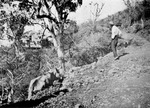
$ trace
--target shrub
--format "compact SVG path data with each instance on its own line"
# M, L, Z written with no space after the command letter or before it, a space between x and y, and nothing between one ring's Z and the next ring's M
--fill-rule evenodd
M106 47L104 48L99 47L95 46L92 47L84 51L80 52L77 53L73 55L73 56L70 60L71 64L74 66L81 66L95 62L96 62L98 57L103 56L110 52L110 49Z

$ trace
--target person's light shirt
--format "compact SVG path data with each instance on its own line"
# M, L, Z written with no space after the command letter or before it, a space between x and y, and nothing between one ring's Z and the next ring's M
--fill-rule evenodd
M117 27L115 26L113 26L112 29L112 33L111 38L114 39L116 35L117 36L121 36L122 34L121 30Z

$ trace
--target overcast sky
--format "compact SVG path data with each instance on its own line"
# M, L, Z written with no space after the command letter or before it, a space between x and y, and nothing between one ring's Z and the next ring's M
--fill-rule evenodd
M100 19L108 16L109 15L113 14L117 12L125 9L126 7L123 2L123 0L83 0L83 4L80 8L79 7L75 13L73 13L69 14L68 18L72 19L77 21L78 24L80 24L84 22L90 20L88 19L93 19L91 12L91 11L94 12L94 7L89 5L89 4L91 1L95 3L97 2L98 3L101 5L101 3L105 3L104 7L101 13L101 16L98 18Z

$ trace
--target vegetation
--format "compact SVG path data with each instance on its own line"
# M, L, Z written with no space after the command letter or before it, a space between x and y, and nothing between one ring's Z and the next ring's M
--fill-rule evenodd
M17 91L14 95L14 100L23 100L26 98L26 94L28 85L30 80L39 75L42 74L52 68L57 67L59 66L58 61L62 62L61 63L60 65L64 64L64 53L63 48L64 50L64 44L60 41L63 39L65 43L65 39L67 36L71 36L73 32L77 31L76 23L72 22L67 19L69 12L77 11L76 10L78 6L78 5L82 5L82 1L80 0L76 2L72 2L71 0L61 1L45 1L47 0L39 1L30 1L26 0L20 1L11 1L3 0L5 1L0 1L1 7L0 13L1 15L0 22L1 20L1 28L3 32L1 32L1 38L4 39L10 39L11 46L8 47L10 48L2 48L2 66L2 73L4 69L6 72L8 68L11 71L13 75L13 80L15 80L15 83L13 85L14 90ZM46 49L35 50L29 49L27 48L23 46L22 41L24 37L24 36L28 38L27 43L28 45L29 43L29 48L31 47L32 36L33 37L37 36L36 35L40 36L39 38L46 35L44 34L47 29L49 33L48 35L52 35L53 42L55 49L56 50ZM36 34L31 31L33 30L30 30L31 32L25 34L26 27L28 26L32 27L37 24L39 24L42 28L43 26L43 31L41 30L36 33ZM58 20L53 14L51 9L53 5L58 13ZM70 29L70 31L68 28L68 33L66 32L64 37L65 27L64 29L65 24L71 24ZM20 93L23 91L21 90L26 91L26 92ZM58 55L58 59L56 55L56 53ZM69 44L72 42L66 41L70 43L67 44ZM5 46L7 45L2 45Z
M98 4L94 4L96 9L96 13L93 13L94 17L94 21L90 21L82 24L78 26L75 21L66 19L70 12L75 12L78 6L82 5L82 0L73 1L71 0L37 0L39 1L31 0L15 0L0 0L0 39L9 39L10 46L1 45L0 50L0 90L1 100L5 100L6 96L3 95L4 89L8 87L13 89L12 103L26 102L27 96L27 90L31 79L35 78L54 68L60 67L66 70L66 74L73 67L79 68L89 66L88 64L99 61L99 57L103 57L111 51L110 46L110 35L111 35L109 26L107 22L112 21L119 25L121 29L131 33L136 33L144 37L150 42L149 29L150 26L149 21L149 16L146 16L149 11L149 2L143 3L138 3L133 8L132 0L124 0L124 2L128 8L121 12L115 14L99 21L97 20L100 15L104 5L103 3L100 8ZM86 77L87 76L78 74L75 79L69 78L64 80L69 80L67 83L69 88L74 89L70 92L59 91L60 85L56 87L50 87L43 90L35 94L32 99L36 102L36 100L38 104L29 107L35 107L40 108L42 107L49 108L47 107L64 108L68 107L71 108L77 105L81 107L89 107L89 108L94 106L93 101L87 104L78 95L82 93L85 88L81 87L88 85L88 84L98 80L94 72L94 74L91 79ZM25 31L26 27L33 28L38 26L40 29L35 31L31 30ZM56 9L58 15L54 15L52 9L53 5ZM141 18L144 18L144 27L141 27L141 23L139 23ZM138 46L140 44L134 41L129 44ZM40 42L36 42L30 38L38 38ZM105 77L105 73L99 73L103 75L98 79ZM22 39L27 39L27 43L23 43ZM93 71L87 69L87 72L83 72L83 74ZM31 44L36 43L34 47ZM103 70L95 70L98 72ZM35 46L38 44L40 47ZM144 15L141 13L145 13ZM13 76L9 75L12 74ZM42 98L44 101L43 103Z

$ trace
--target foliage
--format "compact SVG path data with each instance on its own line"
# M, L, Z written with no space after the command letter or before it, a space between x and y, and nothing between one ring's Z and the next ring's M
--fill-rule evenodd
M83 51L81 51L77 53L73 53L72 58L71 57L70 61L73 66L81 66L95 62L98 60L98 57L102 57L111 51L110 50L108 47L102 47L104 48L100 47L94 46L90 48Z
M62 41L64 44L64 49L65 51L68 50L76 44L74 37L75 39L75 35L74 34L78 32L79 27L78 27L76 22L71 20L70 21L67 25L66 23L66 28L64 30L64 35Z
M69 60L73 66L81 66L92 63L97 61L97 58L106 54L110 52L110 48L108 47L110 43L110 31L108 25L108 21L112 20L118 23L121 23L121 27L126 29L130 29L129 27L130 21L128 20L129 14L129 9L122 12L120 12L100 21L97 21L96 26L97 31L92 31L90 27L91 23L90 22L83 24L79 27L77 25L75 21L71 21L64 18L65 13L61 9L66 10L64 9L68 9L75 12L77 4L72 2L70 5L71 0L61 0L56 2L56 0L52 0L54 4L53 5L57 7L57 10L61 13L60 18L63 21L61 22L55 20L56 17L51 14L53 13L47 14L43 12L41 16L38 12L38 8L40 8L40 2L24 0L19 3L20 10L16 13L15 10L12 16L8 10L9 15L4 13L0 16L2 20L1 25L7 20L2 18L6 18L9 23L9 26L15 35L14 35L17 40L21 39L23 35L24 26L33 24L38 22L43 21L43 18L48 18L59 27L62 25L59 23L65 22L62 40L66 54L69 49L70 56ZM0 48L0 60L1 72L3 72L7 69L10 69L13 73L15 81L14 90L15 90L14 95L14 100L19 101L25 100L27 96L27 91L30 80L46 72L50 69L55 67L59 67L56 49L55 51L53 47L50 48L34 49L24 49L25 55L25 61L19 61L15 57L14 49L12 46L10 49L3 47L5 48ZM60 94L56 97L49 99L43 103L39 103L41 104L37 107L56 107L60 108L67 107L73 107L78 103L82 105L81 100L76 97L74 97L70 94L62 95ZM37 93L33 98L34 100L38 99L43 98L51 95L51 88L49 88ZM147 28L137 31L149 40L150 40L147 35L149 34L149 26L145 26ZM4 3L11 3L11 1L4 0L3 4ZM41 3L45 3L43 2L47 0L43 0ZM2 8L4 6L0 4ZM3 26L0 29L3 30ZM138 44L134 42L133 44ZM46 27L46 25L43 26ZM58 29L61 30L61 28ZM51 1L46 1L49 2Z
M134 0L123 0L125 5L128 7L128 12L130 21L130 25L132 25L136 22L140 21L141 20L142 25L141 23L141 25L143 29L145 25L144 24L146 18L150 17L148 14L149 12L149 2L146 0L139 1L137 0L132 1Z
M50 49L44 48L41 53L40 56L41 59L40 64L41 64L40 68L40 72L43 73L49 71L49 70L54 68L59 67L58 60L56 53L56 51L52 49Z
M17 2L18 1L11 2L13 1L9 1L7 2L3 2L2 5L0 13L1 15L1 21L4 23L8 23L8 28L10 28L11 29L13 33L12 37L13 37L18 41L20 41L21 37L23 33L24 27L28 22L28 13L19 9L18 4L19 6L19 1Z
M69 21L67 17L70 11L71 12L76 11L78 5L82 5L82 0L78 0L77 2L73 2L72 0L63 0L59 1L55 0L51 1L44 0L36 1L23 0L21 1L17 0L15 1L11 0L13 1L2 0L0 4L1 9L0 10L0 15L1 13L0 20L2 26L5 22L7 25L7 29L10 29L12 33L11 36L15 41L15 42L18 47L22 46L21 40L24 35L24 27L27 25L34 25L34 23L38 23L41 24L39 22L46 18L50 21L45 23L44 27L47 28L48 26L50 30L51 28L47 25L54 23L57 27L58 31L63 32L64 26L63 24ZM18 59L15 59L15 54L10 53L11 60L8 60L8 56L7 53L9 53L9 51L5 54L3 55L2 56L1 64L3 69L10 69L12 70L15 77L15 83L16 81L15 89L19 89L17 90L19 91L14 93L16 94L14 98L17 100L18 97L24 99L20 92L21 92L24 86L26 89L23 90L27 90L27 85L28 85L30 80L35 77L44 72L49 70L51 68L57 67L58 63L58 60L56 56L56 52L54 50L48 51L47 52L44 48L42 53L40 50L36 52L24 49L24 53L26 53L24 61L18 61ZM66 46L71 43L68 38L67 36L72 36L73 33L78 31L78 29L75 22L71 22L68 31L66 30L68 33L65 34L64 43L69 42ZM58 12L58 20L53 14L51 9L51 5L52 6L56 7L56 11ZM47 8L45 9L47 10L43 10L43 7ZM52 5L48 4L52 2ZM47 14L44 12L48 12ZM1 29L3 30L3 26ZM6 37L8 34L7 32ZM6 63L8 62L9 64Z
M11 60L14 58L14 54L13 56L11 52L10 54L11 49L8 53L8 54L10 53L9 57L6 52L5 54L4 52L3 56L1 52L0 54L1 54L0 60L1 58L1 63L0 61L1 67L1 72L5 71L6 69L10 69L12 72L14 76L14 83L15 81L14 90L13 99L16 101L22 101L26 99L27 98L27 94L28 86L30 82L30 80L44 73L45 72L49 71L50 68L53 68L57 66L58 65L58 61L56 56L56 52L52 53L51 50L45 49L46 50L42 49L44 50L26 50L26 57L25 61L21 62L17 61L17 59ZM48 54L51 53L52 55Z
M146 24L144 29L138 31L137 34L144 38L148 41L150 41L150 34L149 36L150 32L150 20L148 20L150 19L146 20L145 24Z

